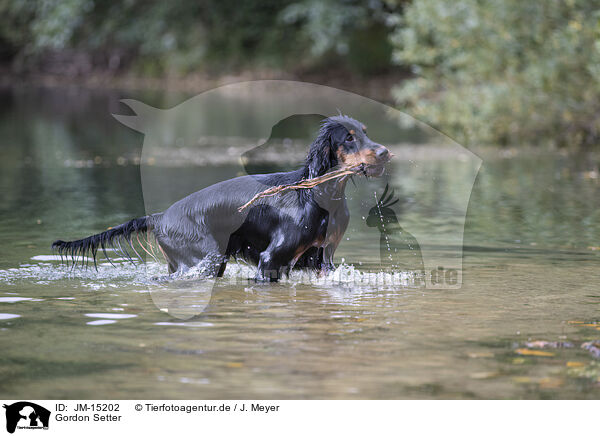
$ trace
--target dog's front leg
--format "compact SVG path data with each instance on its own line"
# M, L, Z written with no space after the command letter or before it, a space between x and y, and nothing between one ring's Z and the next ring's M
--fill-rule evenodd
M279 280L282 275L284 269L283 267L289 264L293 256L293 252L286 242L286 239L282 232L277 232L273 237L269 245L264 251L260 253L256 281L268 281L275 282Z
M267 252L261 253L257 274L255 280L262 282L276 282L280 279L281 268L279 263L274 260L272 253Z
M321 269L320 274L325 275L335 270L335 266L333 260L335 251L338 245L333 243L328 245L323 248L323 259L321 265Z

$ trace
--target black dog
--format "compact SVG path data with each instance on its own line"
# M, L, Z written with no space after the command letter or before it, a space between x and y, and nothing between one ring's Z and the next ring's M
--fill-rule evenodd
M310 189L291 190L272 197L264 197L242 213L238 209L256 194L274 186L291 184L323 175L331 169L360 166L365 176L381 176L384 164L392 157L387 148L370 140L366 134L366 127L352 118L341 115L325 119L302 168L289 172L243 176L215 184L190 195L175 203L164 212L135 219L96 235L72 242L56 241L51 246L61 254L73 257L90 253L95 261L98 250L122 242L131 243L132 234L152 231L169 266L169 273L183 272L192 267L198 267L208 275L222 276L229 257L241 257L258 265L257 280L276 280L296 266L327 272L333 268L333 255L347 227L349 216L344 193L347 176L324 183Z

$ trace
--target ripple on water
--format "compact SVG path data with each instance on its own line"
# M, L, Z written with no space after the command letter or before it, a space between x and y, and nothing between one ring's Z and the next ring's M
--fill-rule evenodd
M125 314L105 313L89 313L85 314L85 316L93 318L114 319L125 319L134 318L138 316L139 315L131 314Z
M116 320L112 320L105 319L101 320L98 320L90 321L85 324L95 326L101 325L104 325L113 324L117 322Z
M24 281L40 285L47 285L53 282L64 280L74 281L79 279L81 286L96 289L107 287L119 288L120 282L129 286L133 284L147 285L152 283L151 278L157 275L164 275L166 267L161 264L153 262L133 265L129 262L120 262L113 258L114 266L106 262L99 262L97 270L93 267L93 262L87 266L69 266L55 262L44 262L48 260L56 260L56 256L46 256L42 255L32 257L39 263L31 264L23 264L18 268L12 268L0 270L0 282L9 285L16 285Z
M77 286L93 290L112 289L118 290L125 286L131 292L161 292L165 286L179 288L183 286L196 286L199 281L206 281L202 268L191 268L186 273L175 276L165 275L165 265L155 262L135 265L114 261L115 266L100 262L97 270L93 267L73 267L44 261L56 259L51 256L40 255L32 257L38 264L24 264L17 268L0 270L0 282L9 285L18 285L24 282L45 286L53 282L63 281L70 286ZM413 273L402 271L385 272L376 270L369 271L347 264L342 262L335 270L324 276L320 276L314 272L292 271L289 277L284 277L280 283L292 285L304 284L317 287L326 292L333 292L340 299L345 301L363 292L381 291L386 289L413 288L420 288L420 282ZM231 263L218 283L241 285L253 281L256 274L256 267L242 263ZM0 302L9 302L26 301L24 297L0 297ZM142 285L142 290L131 289L132 285ZM65 300L70 297L58 297ZM40 301L32 298L28 301Z
M284 276L279 283L300 284L310 284L322 287L332 286L335 287L344 286L349 286L353 288L362 287L369 288L385 286L400 286L413 287L418 285L420 281L420 277L413 272L399 271L388 272L379 270L367 271L358 268L353 265L347 264L342 258L342 263L334 270L323 276L314 271L297 270L293 270L288 277ZM220 281L233 281L241 279L253 280L256 274L256 267L240 263L234 263L229 265ZM195 278L198 272L193 268L192 268L181 278Z
M0 297L0 303L14 303L22 301L42 301L44 300L24 297Z
M7 313L0 313L0 320L7 320L11 319L20 318L21 316L22 315Z
M203 322L156 322L158 323L154 323L154 325L163 326L175 326L194 327L206 327L213 326L213 323Z

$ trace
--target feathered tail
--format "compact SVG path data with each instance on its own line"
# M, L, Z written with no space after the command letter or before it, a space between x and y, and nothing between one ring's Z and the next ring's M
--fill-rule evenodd
M94 265L96 268L96 257L99 249L101 249L108 260L111 261L106 252L106 248L110 247L118 250L133 263L133 260L129 254L121 245L122 242L127 243L139 258L141 258L133 246L131 238L133 234L145 233L150 231L150 216L146 216L131 220L101 233L93 235L83 239L72 241L67 241L57 240L50 246L62 256L66 257L68 263L69 257L75 266L77 259L81 257L82 266L87 255L93 256Z

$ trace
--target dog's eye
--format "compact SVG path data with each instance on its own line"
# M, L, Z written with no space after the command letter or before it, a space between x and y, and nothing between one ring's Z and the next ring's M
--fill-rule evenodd
M354 136L350 134L348 134L346 138L347 143L348 142L350 142L354 141Z

